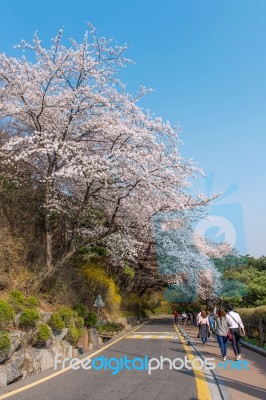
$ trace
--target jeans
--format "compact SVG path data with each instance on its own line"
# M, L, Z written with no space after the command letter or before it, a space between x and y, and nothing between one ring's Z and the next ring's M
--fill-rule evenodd
M203 344L208 342L206 341L208 340L206 336L205 339L203 336L201 339Z
M217 335L217 338L219 346L221 350L222 356L224 357L226 356L227 346L227 336L225 336Z
M230 328L230 331L232 335L232 344L235 355L236 356L241 354L241 338L239 330L239 328Z

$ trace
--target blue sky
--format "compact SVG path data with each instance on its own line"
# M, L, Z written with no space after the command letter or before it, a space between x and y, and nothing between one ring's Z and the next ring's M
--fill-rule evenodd
M128 83L128 91L135 92L140 84L157 89L143 100L141 105L174 124L179 123L182 130L181 138L184 143L181 153L186 157L193 158L208 173L213 175L212 192L225 192L235 182L239 190L217 202L219 206L236 203L243 213L243 219L237 228L246 231L246 252L256 256L266 254L266 224L265 202L266 195L265 172L266 126L266 2L262 0L166 0L159 2L148 0L129 2L120 0L104 1L77 0L73 2L50 0L43 2L2 0L0 19L0 51L12 56L21 54L11 47L22 39L30 41L34 32L38 31L40 37L48 46L50 38L55 36L59 28L64 27L65 36L81 40L88 21L92 22L102 36L111 37L119 44L127 43L130 47L127 56L136 62L123 70L120 76L123 81ZM205 189L205 183L202 178L194 187Z

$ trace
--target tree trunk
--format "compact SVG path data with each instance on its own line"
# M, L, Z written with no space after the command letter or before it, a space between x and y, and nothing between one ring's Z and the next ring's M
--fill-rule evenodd
M50 224L50 212L48 206L49 206L50 186L49 182L46 182L45 193L45 273L44 275L48 274L48 275L52 272L53 268L52 245L52 236Z

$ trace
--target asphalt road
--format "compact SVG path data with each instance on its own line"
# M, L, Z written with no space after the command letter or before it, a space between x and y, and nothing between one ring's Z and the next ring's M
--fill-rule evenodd
M193 371L185 369L179 370L170 370L166 362L164 369L152 371L150 376L146 370L128 370L124 369L115 375L109 370L99 370L89 369L69 370L62 374L7 398L13 400L54 400L58 399L67 400L172 400L180 399L185 400L198 400L196 382ZM98 354L94 358L103 356L109 359L113 357L120 358L126 355L129 360L139 357L144 360L145 355L151 358L167 357L172 360L176 358L183 358L186 354L174 329L172 318L152 319L146 325L141 326L127 337L116 342ZM27 379L22 382L18 382L10 387L5 389L4 394L31 382ZM34 376L35 382L40 376ZM46 376L54 372L50 370ZM140 361L134 365L140 366Z

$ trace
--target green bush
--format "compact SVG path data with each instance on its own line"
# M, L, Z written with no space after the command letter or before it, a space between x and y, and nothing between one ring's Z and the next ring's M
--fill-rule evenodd
M95 313L89 312L85 320L85 326L88 328L95 327L97 324L97 315Z
M4 329L8 327L12 322L15 316L15 313L12 307L5 301L4 300L0 300L0 329Z
M73 310L77 312L78 316L84 318L84 319L88 316L88 312L89 313L87 308L82 304L76 304L73 306Z
M41 323L38 327L37 334L37 338L38 342L44 342L49 339L50 335L50 332L49 325L45 323Z
M39 301L37 297L32 296L28 296L30 297L26 298L25 303L26 307L33 308L38 306L39 305Z
M68 332L66 336L66 340L72 345L76 345L82 333L82 330L77 328L74 324L68 327Z
M6 332L0 332L0 357L3 357L7 355L11 347L11 341L8 333Z
M82 329L84 326L84 319L82 317L79 317L75 318L75 324L78 329Z
M240 315L242 320L244 324L248 324L252 325L257 326L259 325L260 317L262 321L264 326L266 326L266 306L258 306L260 307L248 308L238 308L237 310Z
M40 319L40 315L38 311L34 309L30 308L26 308L21 314L20 319L20 326L26 329L34 328L39 320Z
M57 312L61 317L64 322L66 327L70 326L73 322L74 316L75 314L73 310L67 307L61 307Z
M65 327L65 323L62 317L59 313L60 312L56 312L51 316L50 323L49 323L51 327L54 332L58 332L62 331Z
M17 290L13 290L15 291L11 291L8 296L8 301L10 305L14 308L16 312L23 310L23 307L24 309L26 299L24 295L21 291Z
M98 326L96 327L99 333L104 332L119 332L125 328L126 327L122 324L113 322L109 322L100 325L96 325Z

